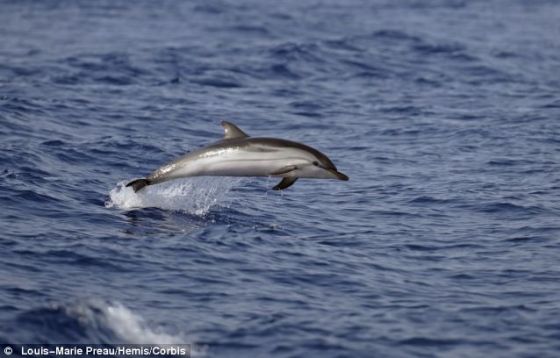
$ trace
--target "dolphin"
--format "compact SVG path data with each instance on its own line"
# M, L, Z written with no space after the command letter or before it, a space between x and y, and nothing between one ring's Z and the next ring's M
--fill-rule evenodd
M234 124L226 121L221 121L225 134L222 140L184 155L173 161L158 168L145 178L137 179L130 182L125 186L131 186L136 193L147 186L152 185L179 178L198 176L248 176L255 177L268 176L282 177L282 180L272 189L281 190L288 188L299 178L337 179L347 181L349 177L339 171L330 159L318 150L297 142L275 138L251 137Z

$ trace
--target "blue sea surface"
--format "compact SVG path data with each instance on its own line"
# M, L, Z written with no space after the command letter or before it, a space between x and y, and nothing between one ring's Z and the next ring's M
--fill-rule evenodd
M559 357L560 343L560 2L551 0L258 1L254 0L136 1L21 1L0 1L0 343L195 343L206 348L199 354L216 357ZM191 150L222 138L221 120L233 121L250 135L285 138L305 143L327 154L350 181L302 179L283 192L271 191L277 178L194 178L165 183L136 194L122 185Z

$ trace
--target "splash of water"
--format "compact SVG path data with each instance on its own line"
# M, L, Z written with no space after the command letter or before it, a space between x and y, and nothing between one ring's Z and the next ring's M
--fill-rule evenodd
M140 191L135 193L132 188L125 186L128 181L121 181L109 192L109 199L104 205L109 208L114 207L127 210L131 209L151 207L156 207L161 209L182 211L191 214L202 216L208 213L211 208L216 205L223 205L227 203L227 194L232 188L241 182L242 178L222 177L196 177L180 180L176 180L152 186L149 186Z
M147 323L140 315L136 314L118 302L115 302L110 304L98 305L101 309L102 315L100 318L109 329L118 337L127 342L138 344L148 342L154 342L158 344L173 344L182 343L183 337L171 335L164 332L160 327L152 328Z
M133 312L123 305L117 302L102 306L103 320L106 324L114 333L114 334L127 342L137 344L142 344L147 342L159 344L184 344L186 339L183 335L171 335L164 332L161 327L151 328L146 322L143 317ZM193 344L191 347L190 356L206 356L206 346ZM192 343L192 340L186 340Z

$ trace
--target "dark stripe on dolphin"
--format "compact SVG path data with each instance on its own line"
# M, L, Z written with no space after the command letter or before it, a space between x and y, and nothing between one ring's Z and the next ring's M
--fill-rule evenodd
M301 143L283 139L266 137L249 137L243 138L227 139L217 142L206 147L203 149L218 148L222 148L226 145L232 147L246 148L250 151L261 152L275 152L277 147L289 147L298 149L312 153L322 161L328 164L327 168L336 170L336 167L328 157L316 149ZM259 149L268 146L271 149ZM256 146L261 145L262 147Z

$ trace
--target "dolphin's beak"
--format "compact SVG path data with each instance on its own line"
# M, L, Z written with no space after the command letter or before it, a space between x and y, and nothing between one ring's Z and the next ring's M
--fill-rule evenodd
M348 181L349 179L350 178L346 175L334 169L326 169L328 170L336 176L338 180Z
M322 165L319 165L319 167L329 172L335 176L338 180L348 181L349 179L350 178L346 175L340 172L335 168L329 168Z
M349 179L350 178L346 175L340 172L336 171L335 174L339 180L348 181Z

